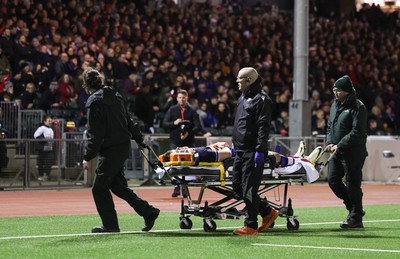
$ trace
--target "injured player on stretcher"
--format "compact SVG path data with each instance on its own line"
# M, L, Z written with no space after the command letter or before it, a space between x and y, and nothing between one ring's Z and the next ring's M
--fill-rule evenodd
M169 151L159 156L159 160L167 166L196 166L202 163L220 162L232 157L232 153L229 145L225 142L218 142L205 147L193 147L195 148L181 147ZM319 146L314 149L308 156L304 156L304 144L301 140L299 148L295 155L291 156L285 156L279 153L271 151L268 152L268 160L274 167L269 170L273 169L275 173L282 174L290 174L295 173L303 169L305 170L307 177L307 181L311 183L315 181L319 178L319 174L315 167L316 162L323 155L323 148Z

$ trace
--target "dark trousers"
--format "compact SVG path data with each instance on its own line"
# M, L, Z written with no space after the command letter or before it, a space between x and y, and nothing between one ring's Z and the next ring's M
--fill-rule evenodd
M264 217L270 212L270 208L265 201L260 199L259 195L257 193L260 185L263 172L263 168L259 167L255 167L254 157L255 153L253 152L237 152L234 162L233 166L232 181L232 185L234 193L244 200L246 206L247 212L245 220L245 225L254 229L258 229L257 217L259 213Z
M127 144L117 146L109 149L101 153L98 158L96 173L96 176L92 190L93 195L97 210L101 218L103 224L106 228L115 229L119 229L117 216L111 192L128 203L141 217L149 217L153 212L154 208L146 201L140 198L134 191L129 188L123 172L123 165L129 154L130 143L125 143Z
M328 182L331 189L338 198L343 200L343 202L350 213L350 217L357 219L361 219L363 210L362 203L362 197L363 195L361 187L362 177L362 169L366 156L366 152L348 152L344 153L336 153L329 162L328 177Z
M54 162L54 158L53 151L44 151L40 150L42 151L38 151L37 159L37 163L39 176L43 176L45 174L49 175L51 171L51 168Z

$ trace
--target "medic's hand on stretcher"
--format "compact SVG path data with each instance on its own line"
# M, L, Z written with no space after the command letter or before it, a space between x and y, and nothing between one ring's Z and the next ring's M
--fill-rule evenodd
M336 152L338 149L337 145L331 144L330 144L326 146L325 149L326 152Z
M262 152L256 151L254 158L255 166L256 167L264 167L265 157L264 159L264 154Z
M231 149L231 153L232 157L235 157L236 156L236 152L234 146L234 145L232 142Z
M146 144L143 142L139 143L137 143L138 147L143 150L143 149L148 148L147 144Z

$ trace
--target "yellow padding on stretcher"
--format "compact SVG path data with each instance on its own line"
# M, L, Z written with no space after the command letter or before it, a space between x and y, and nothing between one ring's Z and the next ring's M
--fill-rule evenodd
M199 162L197 166L198 167L204 166L211 167L219 167L220 169L220 178L221 186L225 186L225 170L223 162ZM196 162L192 161L173 161L171 162L166 162L165 165L170 167L177 166L194 166Z

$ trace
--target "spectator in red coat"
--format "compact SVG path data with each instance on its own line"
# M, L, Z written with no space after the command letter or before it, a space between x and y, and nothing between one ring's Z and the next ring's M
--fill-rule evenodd
M73 84L70 79L70 77L68 74L64 74L59 81L59 88L58 88L61 95L60 98L61 102L63 103L65 108L78 108L77 103L78 95L75 89Z

